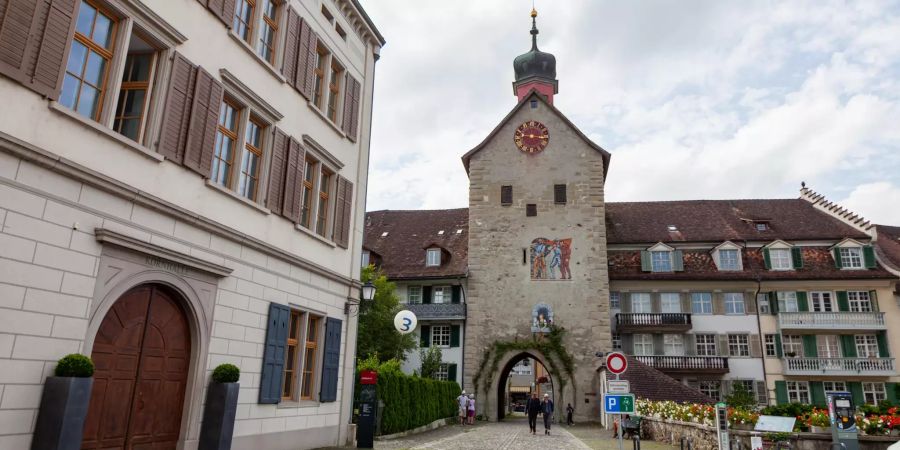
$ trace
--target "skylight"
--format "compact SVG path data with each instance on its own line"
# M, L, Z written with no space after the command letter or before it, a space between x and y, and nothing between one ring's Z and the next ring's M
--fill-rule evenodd
M386 231L381 234L381 237L387 237L389 233L390 232Z
M678 231L677 227L674 225L668 225L667 228L669 232L673 232Z
M456 232L456 234L461 234L463 230L461 229L457 229Z
M439 235L443 235L444 234L444 230L439 230L437 234Z

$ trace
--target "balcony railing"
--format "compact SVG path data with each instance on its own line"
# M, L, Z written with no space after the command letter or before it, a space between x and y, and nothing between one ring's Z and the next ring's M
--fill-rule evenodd
M412 311L420 320L425 319L466 319L466 303L442 303L440 304L410 304L404 305L406 309Z
M878 312L783 312L778 315L779 326L783 329L865 329L885 329L884 313Z
M616 324L617 330L624 331L638 329L655 328L666 331L683 330L689 330L691 327L691 314L687 313L620 313L616 315Z
M894 366L894 358L784 358L784 374L789 375L863 375L884 376L897 375Z
M729 369L727 357L709 356L673 356L655 355L653 356L634 356L638 361L665 372L693 372L716 373L727 373Z

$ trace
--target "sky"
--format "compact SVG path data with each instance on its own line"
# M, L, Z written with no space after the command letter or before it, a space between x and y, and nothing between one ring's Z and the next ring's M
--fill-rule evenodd
M589 137L612 154L605 190L607 201L640 201L745 198L798 198L801 180L817 192L876 223L900 224L900 1L689 1L537 0L539 49L556 55L559 90L553 103ZM371 154L367 210L460 208L468 205L468 179L459 157L482 141L517 102L511 87L514 57L530 50L531 0L363 0L364 7L387 40L376 67Z

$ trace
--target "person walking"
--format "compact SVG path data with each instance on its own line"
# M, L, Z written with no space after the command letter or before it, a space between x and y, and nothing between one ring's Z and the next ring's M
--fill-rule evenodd
M543 399L540 405L541 411L543 418L545 429L545 434L548 435L550 434L551 423L552 415L554 411L554 405L548 394L544 394Z
M468 423L473 426L475 422L475 413L476 409L475 398L475 393L469 395L468 410Z
M567 425L571 426L572 425L574 424L573 419L574 408L572 407L571 403L569 403L566 409L567 415Z
M456 398L458 405L458 414L460 425L466 425L467 411L468 403L469 399L464 389L461 394Z
M538 397L536 392L532 392L532 397L527 400L526 404L525 411L528 417L529 426L532 434L536 434L536 420L538 415L541 411L541 403Z

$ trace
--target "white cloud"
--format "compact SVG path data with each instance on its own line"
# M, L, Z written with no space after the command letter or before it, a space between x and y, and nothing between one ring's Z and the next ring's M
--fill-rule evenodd
M877 182L859 185L845 198L837 203L853 211L868 211L862 216L873 223L890 224L900 224L900 186L889 182Z

